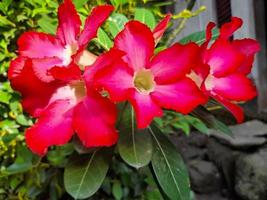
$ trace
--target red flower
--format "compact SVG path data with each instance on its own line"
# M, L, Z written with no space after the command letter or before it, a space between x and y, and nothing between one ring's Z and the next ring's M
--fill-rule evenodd
M98 29L108 17L113 10L113 6L107 5L99 6L93 9L91 15L86 19L83 31L80 31L81 22L78 14L71 0L66 0L59 6L58 15L59 24L57 30L56 36L44 33L32 32L26 32L18 39L18 52L20 56L27 57L32 59L32 67L38 77L45 82L49 82L55 80L55 73L58 74L59 68L66 67L73 61L82 68L84 68L84 60L87 59L87 63L92 64L95 60L95 56L87 51L84 50L88 42L96 36ZM91 63L88 61L91 60Z
M208 49L208 45L211 39L211 31L215 25L214 23L209 23L207 27L206 37L206 41L202 46L201 63L195 67L190 76L201 88L205 94L215 99L228 109L235 117L239 123L243 121L244 116L242 108L235 104L235 102L240 102L250 100L256 96L256 89L251 80L246 77L251 71L251 69L255 54L261 49L258 42L252 39L230 40L229 38L242 24L242 19L235 17L233 17L231 22L224 24L221 28L219 37Z
M186 77L186 73L190 72L192 63L198 52L198 46L192 43L185 45L176 44L154 56L154 51L155 43L153 34L147 26L137 21L131 21L126 24L124 30L119 33L115 39L114 48L107 55L103 55L93 66L96 68L102 67L103 69L96 74L95 79L97 86L102 87L109 92L111 100L115 102L129 100L133 106L137 115L137 124L139 128L143 128L147 127L154 117L158 117L162 115L162 108L172 109L185 114L189 112L198 105L205 102L205 99L192 80ZM122 57L122 60L111 61L112 57L110 54L117 58Z
M23 99L22 104L25 110L38 119L34 126L26 130L25 138L27 144L32 151L40 155L44 155L48 147L54 145L62 145L68 142L76 131L83 144L88 147L105 146L110 146L117 142L118 136L115 126L117 114L115 105L94 90L91 80L83 76L80 67L76 63L76 55L67 58L66 52L77 45L77 51L83 51L88 40L94 37L97 29L113 8L109 6L96 7L93 11L91 16L87 19L84 30L77 39L79 32L80 21L73 5L70 0L66 0L59 8L59 26L56 37L51 36L43 33L25 33L19 40L19 50L20 56L11 62L8 74L12 87L21 93Z

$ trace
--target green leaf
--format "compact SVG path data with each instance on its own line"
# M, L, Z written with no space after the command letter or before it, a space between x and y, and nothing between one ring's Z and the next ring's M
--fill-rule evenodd
M110 148L106 148L94 152L90 155L82 155L72 158L66 167L64 173L64 183L66 190L70 195L76 199L82 199L87 198L93 195L100 187L105 177L108 170L110 161L112 157Z
M143 8L136 8L135 11L135 15L134 19L144 23L151 29L153 29L155 27L156 23L155 17L151 11L147 9Z
M109 30L113 37L115 38L115 37L124 27L125 23L129 22L128 21L128 19L125 15L117 13L113 13L108 19L108 22L107 22Z
M153 125L152 127L149 127L150 132L153 137L154 141L154 150L152 158L152 167L158 181L163 190L170 199L175 200L190 200L190 187L189 176L185 165L181 157L172 143L168 140L167 136L162 133L157 127Z
M198 44L203 44L205 42L206 38L206 31L199 31L201 32L196 32L189 35L180 40L179 43L184 44L186 44L190 42L194 42ZM214 28L212 31L212 40L214 40L218 38L219 34L219 30L218 28Z
M44 31L51 34L55 34L56 30L56 25L55 21L46 15L45 15L37 21L37 23L40 27L42 30L43 31Z
M209 130L207 126L199 119L195 117L188 115L186 116L185 117L190 124L196 129L202 133L207 134L209 133Z
M89 0L73 0L74 6L75 4L76 9L79 9L83 7L88 1Z
M11 93L10 95L9 93L4 91L0 91L0 102L3 103L8 104L10 99L11 99L12 95L11 97Z
M103 29L99 28L98 31L97 35L97 39L94 40L101 45L105 50L109 50L113 45L113 42L112 41Z
M112 187L112 193L116 200L118 200L122 199L123 195L122 186L121 188L121 183L119 181L115 181Z
M192 110L192 114L201 120L210 128L216 129L227 135L232 135L232 132L230 128L222 122L215 118L217 117L213 116L211 112L206 109L206 108L202 106L198 106L193 112Z
M127 1L129 0L111 0L111 4L115 6L116 8L121 5L123 5L129 2Z
M124 161L128 164L133 167L138 168L145 166L150 162L152 155L152 146L151 137L148 131L148 129L137 129L134 117L134 113L133 108L129 105L123 112L123 114L121 118L122 119L119 127L120 133L120 138L118 142L118 147L120 155Z

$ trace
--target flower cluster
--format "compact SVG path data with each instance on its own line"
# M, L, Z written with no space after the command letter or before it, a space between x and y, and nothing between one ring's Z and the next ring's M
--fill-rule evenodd
M18 39L18 57L11 62L8 74L12 87L21 93L23 108L33 117L38 119L35 125L27 130L25 135L27 144L32 151L43 156L49 146L66 144L76 132L85 147L110 146L116 143L118 138L118 133L115 127L117 116L116 103L120 102L129 101L135 110L138 128L146 128L155 117L160 117L165 109L170 109L185 114L189 113L198 106L207 102L210 96L215 99L232 112L239 123L243 118L242 109L234 103L251 99L256 96L256 90L251 81L246 77L250 72L255 54L259 49L259 44L253 39L230 40L231 35L242 25L241 19L236 18L221 27L219 38L210 46L212 23L207 26L206 42L200 46L192 42L185 45L177 43L155 54L155 47L166 29L171 16L167 15L152 32L145 24L135 20L129 21L114 40L114 45L109 51L97 56L86 50L88 42L96 36L98 28L103 24L113 10L112 6L106 5L95 7L85 21L84 30L80 30L81 22L78 14L71 0L65 0L58 9L58 28L55 36L44 33L32 32L26 32ZM103 90L108 93L108 97L101 95Z

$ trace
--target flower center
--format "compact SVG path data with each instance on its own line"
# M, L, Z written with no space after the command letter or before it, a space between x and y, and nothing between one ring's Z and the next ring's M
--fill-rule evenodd
M205 88L208 90L212 90L214 86L213 79L214 81L214 76L210 74L206 77L205 82Z
M150 70L144 69L142 69L135 74L134 79L134 85L136 89L140 92L145 93L149 93L153 91L155 85L154 78L154 77Z
M63 65L67 65L70 64L71 60L71 56L77 53L78 47L79 46L75 43L74 43L70 45L66 45L65 48L63 61Z
M75 81L71 83L70 82L70 86L71 90L73 90L75 97L78 102L83 98L86 96L86 87L84 81Z

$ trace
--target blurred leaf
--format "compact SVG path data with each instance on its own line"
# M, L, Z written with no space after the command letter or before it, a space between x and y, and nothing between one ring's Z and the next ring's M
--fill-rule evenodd
M73 0L74 6L75 4L76 9L79 9L83 7L88 1L89 0Z
M124 110L121 118L122 120L120 123L119 129L121 134L118 143L118 147L120 155L124 161L128 164L133 167L138 168L145 166L150 162L152 155L152 146L151 137L147 129L137 129L134 117L134 113L133 109L129 104L125 110Z
M125 23L129 22L128 21L128 19L125 15L117 13L113 13L108 19L107 25L108 23L109 30L113 37L115 38L115 37L124 27Z
M173 127L177 128L182 129L185 134L188 135L190 134L190 127L188 122L184 120L181 119L179 120L171 125L173 125Z
M115 181L113 184L112 189L112 193L116 200L121 200L123 196L123 192L122 190L121 183L119 181Z
M129 0L111 0L112 5L114 5L117 9L118 6L123 5L129 2L127 1Z
M97 35L97 39L95 41L101 45L105 50L109 50L113 45L113 42L106 33L103 29L99 28L98 31Z
M52 34L55 34L56 32L57 24L56 26L55 21L46 15L45 15L37 21L37 23L44 32Z
M144 23L145 24L151 29L153 29L155 27L156 23L155 17L151 11L147 9L143 8L136 8L135 11L135 15L134 19Z
M195 117L188 115L186 116L185 117L190 124L196 129L202 133L207 134L209 133L209 130L207 126L199 119Z
M206 38L206 31L199 31L201 32L196 32L189 35L183 38L179 41L179 43L184 44L186 44L190 42L194 42L198 44L203 44L205 42ZM214 40L218 38L219 34L219 30L218 28L214 28L212 31L212 40Z
M0 90L0 102L3 103L8 104L10 99L11 99L11 95L7 92L3 91Z
M78 157L71 158L69 163L66 167L64 173L64 183L66 190L70 195L76 199L80 199L87 198L93 195L100 187L105 177L108 170L110 161L112 157L111 154L111 148L107 149L103 149L94 152L90 155L81 155Z
M7 25L15 27L16 25L14 23L7 19L7 17L5 16L0 15L0 27L3 26L1 27L6 26L7 26Z
M169 140L157 127L153 125L153 126L149 127L152 137L154 141L154 150L152 158L152 164L153 170L155 174L160 185L169 198L173 200L188 200L190 196L190 187L189 176L185 165L180 155L174 146Z

